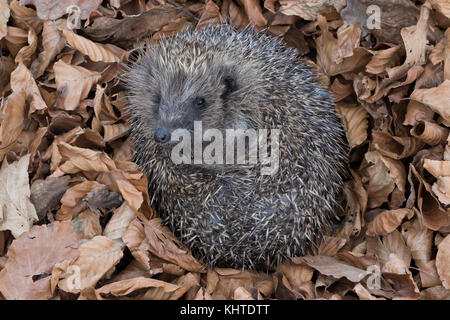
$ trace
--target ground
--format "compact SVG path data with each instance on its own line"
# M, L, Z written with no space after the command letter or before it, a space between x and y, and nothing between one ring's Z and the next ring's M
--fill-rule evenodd
M338 1L256 0L191 1L179 0L63 0L0 0L0 233L0 298L9 299L390 299L450 299L450 149L448 136L450 123L450 2L446 0L413 1L405 0L342 0ZM341 222L307 256L288 259L271 272L257 272L227 268L208 269L191 255L161 221L151 206L146 177L133 161L134 149L129 137L123 87L118 79L143 38L155 43L188 27L201 28L227 19L239 30L249 24L283 38L286 44L295 48L320 75L318 80L332 90L351 148L349 172L342 195Z

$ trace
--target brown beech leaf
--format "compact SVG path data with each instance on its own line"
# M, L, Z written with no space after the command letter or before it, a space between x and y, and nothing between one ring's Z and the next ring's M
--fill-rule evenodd
M73 174L79 172L93 172L97 173L104 172L108 172L116 168L114 161L104 152L91 150L92 149L74 147L62 141L58 146L59 153L60 153L62 162L52 175L56 177L61 176L67 173Z
M345 1L341 0L335 1L325 0L327 1L319 0L308 1L306 0L280 0L279 2L281 6L279 11L285 15L293 15L298 16L306 20L315 20L318 13L325 14L323 13L331 12L335 9L339 12L345 5Z
M80 100L86 98L93 85L98 82L101 77L100 73L91 71L79 66L72 66L66 63L62 60L58 60L54 65L55 77L58 94L59 107L60 107L66 110L74 110L78 107Z
M30 106L28 114L32 114L33 112L42 110L47 109L47 105L43 99L38 87L31 73L21 62L16 69L11 73L11 87L14 92L22 91L26 93L26 97L29 102L30 100Z
M363 143L367 139L368 119L368 112L361 106L357 106L340 103L336 105L336 108L341 115L341 118L343 122L347 138L351 148L353 148Z
M411 26L415 24L417 20L418 10L414 4L407 0L396 0L392 1L380 0L347 0L345 8L340 11L341 16L347 24L353 23L358 25L363 31L365 36L369 32L373 34L382 42L386 42L399 44L402 40L400 34L400 28ZM372 10L368 10L374 4L380 13L379 18L380 26L371 26L371 23L376 22L376 12Z
M402 224L402 228L401 233L411 251L412 258L414 259L416 265L420 268L425 264L431 259L431 255L433 236L433 232L423 226L423 224L419 218L413 218L415 219L406 222Z
M271 296L274 291L273 282L268 274L260 272L245 270L239 270L228 268L215 268L214 270L208 272L207 277L206 292L210 294L213 299L229 299L234 296L234 291L239 287L243 287L249 292L259 292L265 297Z
M450 218L446 211L440 204L437 198L432 191L432 187L422 178L412 164L410 164L410 168L412 172L416 178L420 182L419 187L417 193L417 206L420 211L422 215L423 220L423 224L428 228L432 230L438 230L442 227L447 226L450 222Z
M19 92L14 92L8 96L8 100L5 107L3 109L3 114L0 119L2 120L0 128L0 140L1 144L0 155L0 160L3 160L4 153L2 151L13 143L14 143L21 133L24 127L25 114L26 100L26 93L23 91L17 91Z
M439 145L437 144L442 144L446 141L449 134L449 130L447 128L443 127L436 123L429 121L419 120L414 127L410 131L411 135L419 139L432 146Z
M100 224L100 215L94 212L89 209L82 211L76 218L75 217L72 221L74 225L74 229L79 239L86 239L88 240L93 238L102 234L102 227Z
M162 225L162 221L159 217L146 222L144 225L145 233L150 245L150 251L157 256L163 259L176 264L186 270L193 272L205 272L204 266L197 261L187 249L183 249L183 245L179 242L168 228Z
M29 164L30 156L26 154L20 160L8 165L7 161L3 161L0 171L0 230L10 230L12 234L15 238L19 237L22 233L29 231L34 222L39 220L34 207L30 200L30 188L27 169Z
M26 6L30 4L35 5L38 17L42 20L55 20L66 14L68 8L74 5L80 9L80 19L87 19L92 11L96 9L100 4L102 0L20 0L20 5Z
M448 18L450 18L450 3L447 1L434 0L430 0L430 3L433 9L434 9L446 16Z
M365 49L359 46L361 31L357 26L353 25L341 26L338 30L336 39L328 29L328 24L324 16L318 15L318 23L322 32L322 34L316 39L317 51L317 63L328 77L342 73L354 71L367 64L370 59L370 53Z
M169 297L171 293L178 289L178 286L173 284L158 280L150 278L139 277L135 278L118 281L106 285L95 290L96 297L100 300L103 300L103 296L125 296L139 289L152 288L158 289L156 295L156 292L151 295L154 298L158 300L165 299Z
M260 5L260 2L256 0L240 0L244 7L245 11L247 14L249 18L250 22L257 25L258 26L262 27L266 25L267 21L262 12L262 9Z
M390 260L390 254L395 254L397 258L402 259L404 266L409 266L411 262L411 252L400 232L396 230L382 237L382 241L378 237L377 250L377 257L380 262L382 267Z
M434 88L426 89L415 89L411 95L411 99L422 103L428 106L435 112L442 116L446 121L450 121L450 109L448 108L450 101L450 80L446 80L439 86Z
M124 202L119 208L115 210L112 217L107 224L103 232L103 235L115 241L122 243L122 238L129 225L136 217L136 213L130 208L126 202Z
M218 6L212 0L208 0L210 1L207 1L202 14L197 25L197 29L202 29L209 25L215 25L223 21L222 15L220 14L220 10Z
M75 185L66 190L66 191L61 199L61 209L57 212L56 217L57 220L69 220L73 218L73 216L83 210L83 208L76 210L74 209L86 195L91 191L102 186L101 184L95 181L86 181Z
M436 264L437 270L443 285L445 288L450 290L450 235L447 235L441 243L439 244L436 259Z
M70 46L76 49L82 53L86 55L93 61L101 61L106 63L119 62L120 58L107 49L107 47L101 44L92 41L74 33L74 32L68 29L63 29L62 32L66 40Z
M115 19L108 17L100 17L96 18L91 26L84 28L84 32L94 41L113 43L122 43L131 40L135 41L136 40L160 30L165 25L185 15L183 11L179 9L167 7L162 8L155 8L133 16L127 16L122 19Z
M72 267L73 272L67 272L58 283L59 288L67 292L78 293L86 289L94 288L98 281L112 268L119 262L123 255L122 250L117 246L113 240L103 236L97 236L80 245L79 250L79 257L68 268Z
M0 273L0 291L6 299L47 299L51 298L52 294L50 290L50 273L55 264L67 259L74 259L78 257L77 242L77 238L72 226L72 222L53 222L52 224L39 226L34 226L31 230L17 238L10 246L7 254L8 258L5 267Z
M7 33L7 23L9 19L10 15L10 9L7 0L0 0L0 39L2 39Z
M414 154L424 146L424 143L418 139L411 137L401 137L393 136L386 132L376 131L372 131L373 140L373 144L376 150L377 150L383 155L389 157L393 159L401 159L405 158Z
M65 22L65 20L58 20L57 22L51 21L45 21L43 24L43 30L41 35L43 40L42 43L43 50L39 54L37 59L31 64L30 69L35 78L39 78L43 74L45 70L54 59L56 55L60 53L65 46L65 42L60 31L59 31L57 26Z
M360 269L343 262L335 258L326 256L307 256L299 258L290 258L295 262L299 262L301 261L305 263L309 266L317 270L322 274L333 277L338 279L344 277L353 282L358 283L368 274L366 270Z
M385 235L389 234L397 228L405 217L411 219L414 214L413 210L405 208L393 210L386 210L377 215L372 221L368 223L366 235L368 236Z
M391 67L395 61L395 59L393 59L397 53L400 47L398 46L393 46L387 49L375 51L369 51L374 55L366 66L366 71L372 74L378 75L384 73L387 67Z
M28 45L21 48L17 54L16 55L15 60L16 64L23 64L27 66L27 67L31 64L32 60L32 56L33 56L37 48L37 42L38 40L37 35L34 29L30 28L28 31L28 35L27 39Z
M118 124L106 125L103 126L104 130L104 141L108 143L115 140L119 139L126 135L130 132L130 127L128 124L122 123L116 123Z
M405 190L406 180L406 172L402 163L398 160L391 159L383 156L378 151L373 151L365 153L365 161L369 164L373 164L373 165L363 170L363 175L369 178L369 180L366 188L368 193L368 208L374 208L387 201L389 196L393 191L397 187L402 194Z
M30 199L34 206L36 210L37 216L41 219L45 216L47 212L57 207L60 202L61 198L68 188L70 177L68 176L53 178L55 177L48 177L44 180L41 179L35 180L31 186L31 192Z

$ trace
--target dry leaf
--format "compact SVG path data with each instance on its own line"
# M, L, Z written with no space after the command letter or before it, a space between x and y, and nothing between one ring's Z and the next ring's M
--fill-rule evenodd
M7 33L7 23L9 19L10 15L10 9L7 0L0 0L0 39L2 39Z
M450 235L447 235L443 241L439 244L436 259L436 264L437 270L443 285L446 289L450 289Z
M424 104L428 106L435 112L439 113L446 121L450 121L450 111L448 107L450 103L450 80L445 80L441 85L435 88L425 89L416 89L411 95L411 99L415 100Z
M74 5L80 9L80 19L87 19L90 13L97 8L100 4L102 0L35 0L20 0L20 5L28 5L30 4L35 5L38 17L42 20L55 20L67 13L67 8L68 8Z
M16 162L9 164L4 160L0 169L0 230L10 230L14 238L18 238L22 233L29 231L34 222L39 220L34 207L30 200L30 189L27 169L29 164L30 156L26 155Z
M370 236L383 235L387 235L393 231L401 224L402 220L406 217L410 220L414 214L413 210L405 208L393 210L387 210L382 212L375 217L375 219L368 223L366 235Z
M343 122L347 138L351 148L353 148L363 143L367 138L368 118L368 114L363 107L359 106L354 106L340 103L335 107L341 115L341 118Z
M58 60L54 65L55 78L58 91L59 106L67 110L74 110L78 107L80 100L86 98L93 85L97 83L101 77L100 73L91 71L79 66L72 66L66 63L62 60Z
M23 234L14 241L9 248L8 253L8 259L4 268L0 273L0 291L6 299L49 299L52 295L50 288L50 273L55 264L67 259L74 259L78 257L77 242L77 237L73 230L71 222L55 222L51 224L40 226L35 226L28 232Z
M117 246L113 240L103 236L97 236L92 239L80 245L79 250L79 257L69 266L73 271L65 274L64 278L58 282L58 287L66 292L79 293L84 290L94 288L98 281L112 268L119 262L123 255L122 250Z
M177 240L169 229L161 224L162 222L160 218L157 218L147 221L144 226L145 230L145 234L149 242L150 247L149 250L154 254L160 258L176 264L186 270L193 272L205 272L204 266L195 259L188 250L184 249L182 244Z
M63 29L62 32L66 40L70 46L76 49L89 57L93 61L101 61L106 63L119 62L120 60L118 56L117 56L107 49L107 47L101 44L92 41L76 34L70 30L66 29Z

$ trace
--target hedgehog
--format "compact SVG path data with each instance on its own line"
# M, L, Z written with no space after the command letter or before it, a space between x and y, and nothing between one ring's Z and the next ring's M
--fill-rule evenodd
M265 31L255 31L254 26L238 31L228 22L200 29L186 30L147 48L134 63L129 64L125 79L131 136L136 148L135 160L148 175L149 189L152 204L167 225L195 257L211 267L227 267L249 269L274 268L286 258L305 255L330 229L332 223L337 218L338 196L343 185L348 149L341 121L335 110L332 96L327 88L317 82L317 74L304 62L295 49L285 46L281 38L272 36ZM174 133L181 129L195 135L195 124L200 122L203 130L213 129L225 136L228 129L246 142L241 160L248 160L255 144L250 147L249 131L268 132L267 136L258 135L258 146L266 146L267 155L277 155L278 167L269 174L262 174L263 168L267 168L267 161L221 162L220 149L214 163L197 162L189 153L182 163L173 160L173 149L182 139L174 139ZM235 140L218 138L216 146L234 144ZM197 141L201 152L207 149L207 141ZM272 145L269 138L278 138L278 144Z

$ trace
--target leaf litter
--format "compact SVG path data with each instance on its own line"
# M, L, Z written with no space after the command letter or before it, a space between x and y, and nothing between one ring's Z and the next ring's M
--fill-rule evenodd
M413 2L405 0L372 1L364 0L320 1L287 0L243 1L170 1L0 0L0 175L0 297L7 299L188 299L450 299L450 53L450 4L443 0ZM319 74L319 80L333 92L351 150L348 177L342 194L340 222L307 256L287 259L275 269L267 272L221 268L211 269L193 256L162 222L151 205L146 176L133 162L134 147L129 137L123 87L119 80L124 67L144 38L153 43L191 27L203 28L227 20L238 28L251 24L283 38L287 45L296 48ZM381 9L380 28L369 28L367 23L375 13L371 4ZM66 9L73 4L80 9L78 17Z

